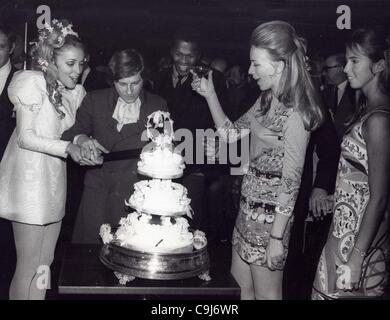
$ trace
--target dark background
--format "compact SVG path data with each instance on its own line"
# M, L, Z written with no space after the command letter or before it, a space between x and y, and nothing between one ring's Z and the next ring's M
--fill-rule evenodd
M390 1L366 1L356 0L352 1L314 0L227 0L68 0L64 1L8 0L1 0L0 9L0 19L8 21L23 35L24 29L24 21L29 21L29 42L36 36L36 8L43 3L51 8L52 18L65 18L72 21L81 38L88 44L94 63L105 64L114 50L129 47L138 48L153 67L160 58L168 53L171 37L176 28L183 25L193 25L202 31L204 54L209 57L222 57L228 60L229 65L239 62L247 64L250 33L254 27L263 22L277 19L290 22L296 29L298 33L309 40L309 49L311 54L319 53L323 55L344 49L343 44L351 30L337 30L336 21L339 15L336 11L338 6L344 4L351 8L353 29L363 26L384 26L389 31L390 19Z
M365 26L381 26L390 31L390 0L382 1L284 0L65 0L15 0L0 0L0 21L5 21L12 25L19 34L24 35L24 24L27 20L29 26L28 41L33 41L36 35L37 6L44 4L51 8L52 18L65 18L73 22L75 30L88 45L92 61L96 64L107 64L109 58L115 50L130 47L136 48L141 51L152 68L156 68L158 60L169 53L169 48L172 35L177 28L184 25L191 25L199 28L203 35L204 55L211 58L220 57L227 59L229 65L240 63L248 66L249 39L252 29L263 22L273 20L284 20L291 23L300 35L305 37L309 43L309 55L319 54L325 56L331 53L344 51L344 43L352 31L337 29L336 21L339 16L336 12L338 6L343 4L350 6L352 17L352 30ZM11 239L13 235L9 224L0 224L0 300L8 299L8 290L16 259ZM52 268L53 272L52 284L56 286L64 252L70 238L74 217L78 209L74 208L66 215ZM47 299L59 299L55 286L47 295Z

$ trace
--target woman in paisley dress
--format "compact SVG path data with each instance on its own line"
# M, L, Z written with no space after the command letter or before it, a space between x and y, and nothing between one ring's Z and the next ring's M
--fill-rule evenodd
M262 93L251 109L233 124L223 112L213 87L211 71L207 79L196 79L193 83L193 89L206 98L216 126L222 137L231 142L246 134L251 134L249 171L244 176L241 191L240 208L234 229L231 272L241 288L241 299L282 299L282 282L284 262L287 255L287 249L290 230L293 220L292 214L299 188L306 150L310 131L321 124L323 116L306 64L305 46L302 38L298 37L293 27L284 21L273 21L258 26L253 32L251 38L249 74L257 81Z
M347 63L344 70L352 88L359 89L360 96L358 101L359 109L349 129L344 136L341 147L342 151L340 159L334 199L334 216L328 239L321 256L313 288L313 299L328 299L378 297L383 295L388 276L389 230L388 202L390 183L390 147L389 143L390 131L390 99L389 94L390 52L384 36L376 30L368 29L359 29L353 33L351 40L347 43L346 52Z
M17 258L16 268L9 291L10 299L45 299L46 288L50 288L50 266L53 260L54 252L61 226L61 221L65 213L66 179L66 167L64 159L69 155L77 162L82 160L79 146L60 140L62 132L73 125L76 112L85 94L84 88L76 83L83 69L84 57L84 48L77 35L66 21L53 20L52 24L47 26L40 31L40 39L33 51L34 70L21 71L15 74L9 86L8 91L10 100L15 106L17 125L11 137L0 165L0 217L12 220Z

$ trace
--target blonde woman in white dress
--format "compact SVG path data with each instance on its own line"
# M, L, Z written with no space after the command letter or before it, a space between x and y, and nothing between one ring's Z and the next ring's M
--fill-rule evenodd
M85 95L85 89L76 83L83 69L84 57L84 47L68 22L53 20L53 22L40 31L39 41L33 50L33 70L22 71L15 74L8 88L8 94L16 112L17 125L10 139L0 166L0 217L7 219L12 221L17 255L17 264L10 288L10 299L45 299L46 289L50 287L50 273L46 274L53 260L55 248L61 227L61 221L65 213L66 185L66 164L64 160L68 155L78 162L83 162L80 148L72 143L60 140L61 133L73 125L77 109Z

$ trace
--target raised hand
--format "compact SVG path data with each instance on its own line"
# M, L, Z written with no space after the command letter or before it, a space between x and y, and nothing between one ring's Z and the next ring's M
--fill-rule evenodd
M208 74L208 78L207 79L203 77L201 78L198 77L195 72L191 71L193 75L193 80L191 84L192 87L194 91L206 98L206 99L216 94L213 82L213 75L212 77L213 72L211 69Z

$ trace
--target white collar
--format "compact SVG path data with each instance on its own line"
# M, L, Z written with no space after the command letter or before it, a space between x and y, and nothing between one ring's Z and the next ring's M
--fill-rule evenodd
M176 82L179 78L179 74L175 67L176 66L171 67L173 68L173 78ZM186 74L188 75L182 76L182 83L187 79L190 74L191 73Z
M348 81L346 80L341 83L337 85L338 89L343 89L344 90L346 88Z
M11 63L9 58L7 62L4 66L3 65L0 69L0 74L7 74L7 77L8 75L11 70Z
M124 101L121 97L118 97L117 103L114 111L112 117L113 118L118 122L117 124L117 128L118 132L120 132L124 124L135 123L138 121L140 114L141 101L139 97L133 102L132 103L128 103Z
M119 96L117 101L117 105L119 103L122 105L135 106L139 104L141 104L140 97L139 97L134 101L130 103L126 102L124 99Z
M4 88L7 81L9 75L11 71L11 64L9 58L7 62L4 66L3 65L0 69L0 95L4 94L3 93Z

